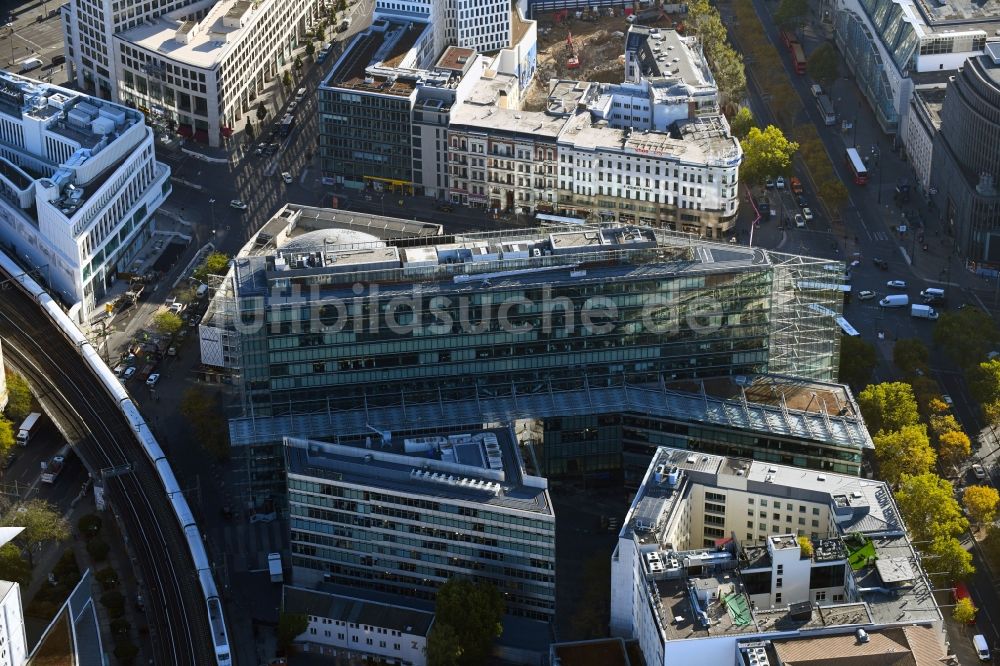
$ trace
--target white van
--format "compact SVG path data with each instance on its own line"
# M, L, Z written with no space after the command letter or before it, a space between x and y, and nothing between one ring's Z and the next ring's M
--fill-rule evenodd
M29 58L21 62L20 72L23 73L31 71L38 68L42 67L43 63L41 59L37 58Z
M197 288L196 295L197 299L201 299L205 297L207 293L209 288L207 284L202 284Z
M822 87L818 84L814 84L810 87L813 97L817 97L823 94Z
M926 288L919 293L926 303L940 302L945 300L945 290L938 288Z
M879 305L886 308L901 307L905 307L909 305L909 300L908 295L902 294L896 294L894 295L889 295L879 301Z
M973 636L972 642L980 661L991 661L991 653L984 635L978 634Z

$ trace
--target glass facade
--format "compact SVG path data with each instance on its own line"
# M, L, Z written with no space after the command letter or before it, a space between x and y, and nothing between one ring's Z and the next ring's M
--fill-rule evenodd
M899 115L894 102L894 94L885 71L885 64L876 42L876 37L866 25L863 18L854 12L844 10L836 12L835 39L848 67L856 78L856 82L870 104L883 131L892 135L898 131ZM910 67L910 60L919 43L909 23L897 21L890 37L895 41L888 43L897 71L907 71ZM897 4L888 0L875 0L876 9L879 13L879 19L884 21L886 12L894 16L896 12L890 9Z
M375 489L361 485L289 475L288 484L293 567L315 571L317 580L431 600L437 588L454 575L466 574L492 583L503 593L508 613L549 622L555 615L555 518L551 514L534 516L521 512L506 512L497 507L430 496Z

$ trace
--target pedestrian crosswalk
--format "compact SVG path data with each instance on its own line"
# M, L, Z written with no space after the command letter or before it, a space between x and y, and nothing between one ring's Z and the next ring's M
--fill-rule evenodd
M873 241L885 241L889 240L888 232L878 231L869 233Z

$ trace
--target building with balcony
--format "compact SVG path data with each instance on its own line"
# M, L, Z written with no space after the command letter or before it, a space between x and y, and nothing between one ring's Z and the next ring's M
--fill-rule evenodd
M81 322L87 322L119 273L127 271L152 232L153 214L171 192L169 167L155 160L153 134L139 111L9 73L0 73L0 127L5 143L0 160L0 239L26 268L33 269L70 308L71 315Z
M507 613L549 622L555 614L555 519L545 479L527 473L512 429L496 428L468 433L448 433L401 439L388 432L360 433L337 444L285 438L293 575L296 585L308 587L324 582L432 601L437 588L458 574L489 582L503 593Z
M983 54L987 37L1000 27L1000 18L991 7L967 0L839 0L835 14L835 41L859 87L872 109L883 133L905 135L905 122L914 86L943 81L969 58Z
M1000 262L1000 146L1000 42L989 42L986 46L986 54L969 59L948 84L940 112L940 130L934 138L933 161L930 183L935 192L934 200L949 234L955 237L959 249L967 258L996 265Z
M785 640L840 636L863 644L868 634L903 635L905 645L935 650L939 658L946 656L942 615L918 556L910 542L889 488L883 482L762 462L703 454L663 447L658 451L626 516L612 560L611 589L611 634L638 641L646 664L704 663L721 664L770 663L742 660L749 650L789 650L790 655L802 645L781 648Z

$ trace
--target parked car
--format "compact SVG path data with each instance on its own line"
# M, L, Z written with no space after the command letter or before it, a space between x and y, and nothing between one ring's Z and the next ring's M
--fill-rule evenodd
M873 263L879 268L883 270L888 270L889 266L887 261L883 259L875 257L877 258L873 258Z
M797 203L800 208L806 208L808 205L808 203L804 197L800 195L800 196L797 197Z
M802 194L803 188L801 181L796 177L792 177L790 180L790 188L794 194Z
M975 464L971 466L972 472L976 479L981 481L986 480L988 476L985 469L981 464Z
M293 180L294 180L292 176L289 172L282 172L281 175L282 180L287 184L292 184Z
M876 292L869 290L863 290L858 293L858 300L869 300L873 299L877 296Z
M805 220L802 214L796 213L794 217L794 223L797 228L805 228L806 224Z
M767 177L766 181L765 182L765 188L768 189L773 189L775 186L775 182L771 177Z
M783 190L785 187L785 181L784 177L780 176L776 179L775 183L775 187L780 190Z
M953 400L950 396L950 395L945 394L941 396L942 401L951 408L953 405Z
M233 208L239 210L247 210L248 207L246 203L239 199L231 200L230 205Z
M154 387L157 383L160 377L159 373L154 373L148 376L146 381L146 385L150 387Z
M894 279L887 282L887 287L891 289L896 289L905 290L907 287L907 283L903 280Z
M130 366L123 371L122 377L124 380L128 380L132 378L135 374L136 370L135 366Z
M806 219L804 220L810 221L814 219L814 215L809 207L804 207L802 210L802 216Z

